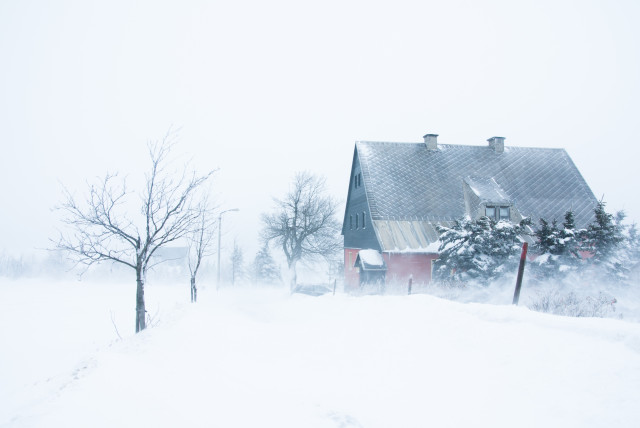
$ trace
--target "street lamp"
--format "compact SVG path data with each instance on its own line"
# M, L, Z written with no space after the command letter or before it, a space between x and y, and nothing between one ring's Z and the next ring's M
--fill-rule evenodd
M220 212L218 219L218 253L217 276L217 284L216 289L219 289L220 282L220 278L221 266L220 267L221 259L220 255L221 249L221 229L222 215L227 212L235 212L240 210L237 208L233 208L235 209L230 209Z

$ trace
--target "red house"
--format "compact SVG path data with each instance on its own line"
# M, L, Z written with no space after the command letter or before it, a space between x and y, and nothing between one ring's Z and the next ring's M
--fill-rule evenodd
M414 284L425 284L431 281L432 261L438 257L438 240L437 225L451 225L455 219L467 216L474 219L485 215L496 219L517 222L529 216L536 225L539 218L561 220L568 209L573 210L577 227L584 227L592 221L596 198L564 149L505 147L503 137L491 137L486 146L474 146L438 144L436 134L427 134L421 143L399 143L360 141L355 144L347 201L343 224L346 289L355 289L365 283L388 283L396 281L404 283L412 276Z

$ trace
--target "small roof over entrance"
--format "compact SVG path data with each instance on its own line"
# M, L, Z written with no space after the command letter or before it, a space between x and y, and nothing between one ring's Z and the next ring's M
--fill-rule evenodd
M372 249L364 249L359 251L357 256L355 262L354 266L358 266L361 270L368 271L386 271L387 267L381 253L376 250Z

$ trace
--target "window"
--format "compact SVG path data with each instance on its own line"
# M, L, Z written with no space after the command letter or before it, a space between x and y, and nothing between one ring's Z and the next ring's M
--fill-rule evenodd
M362 183L362 178L361 173L357 173L359 174L354 175L354 188L358 188L361 187Z
M365 218L365 212L362 212L362 228L364 229L366 227Z
M355 224L355 228L358 229L359 227L359 217L356 213L355 221L356 220Z
M353 215L350 215L350 228L352 231L353 227Z
M510 218L510 212L509 207L500 207L499 210L499 220L507 220L507 222Z
M510 221L510 207L506 206L485 206L485 216L486 216L497 221L501 220Z
M495 219L495 216L496 210L494 206L487 206L485 209L485 215L490 218Z

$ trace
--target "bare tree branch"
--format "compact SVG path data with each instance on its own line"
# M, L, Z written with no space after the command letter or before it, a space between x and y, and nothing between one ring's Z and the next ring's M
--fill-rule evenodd
M341 248L339 236L340 225L335 218L337 211L337 204L334 199L326 195L325 179L305 172L295 174L292 186L286 196L282 199L273 199L276 206L275 212L262 215L263 227L261 233L262 240L266 243L272 243L280 247L285 255L289 268L293 274L291 286L295 287L296 276L295 267L298 261L318 256L328 260Z
M88 196L81 205L68 190L64 189L65 199L58 208L64 214L63 221L68 227L69 233L60 235L56 248L68 251L78 262L88 266L105 261L111 261L125 265L135 270L137 283L136 332L145 328L146 322L144 304L144 281L154 253L159 249L186 236L196 225L202 213L195 198L200 187L210 178L214 171L199 175L188 170L188 165L184 165L173 172L168 168L174 164L168 157L176 142L175 133L169 131L162 141L148 144L150 160L149 170L145 175L145 185L140 197L142 218L137 222L129 217L127 204L131 193L127 191L126 179L122 179L116 174L106 174L104 178L89 186Z
M205 196L196 207L197 217L187 235L188 253L188 267L190 272L191 296L191 301L196 303L197 297L196 277L203 259L213 254L212 247L214 237L217 229L214 212L214 208L210 203L208 197Z

